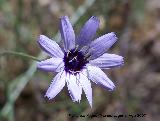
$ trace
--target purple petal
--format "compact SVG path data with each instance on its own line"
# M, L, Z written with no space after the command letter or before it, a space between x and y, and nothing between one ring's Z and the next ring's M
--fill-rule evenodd
M90 45L91 59L93 59L97 58L105 53L117 40L117 38L115 34L113 33L115 32L111 32L111 33L106 34L100 37L93 41Z
M58 72L64 68L64 63L62 58L49 58L51 59L47 59L43 61L37 63L37 68L45 71L51 72L55 71Z
M77 78L75 78L77 77L71 74L68 74L67 72L67 76L66 80L69 92L71 97L74 102L76 102L74 101L80 102L81 98L82 91L82 87L80 86Z
M90 61L89 63L93 65L93 66L97 66L101 68L106 69L119 66L122 66L124 63L123 57L115 54L108 54L106 53L104 54L98 58Z
M93 66L87 66L88 73L89 79L90 79L97 84L99 84L110 90L110 91L114 89L115 87L114 83L110 80L107 76L100 68Z
M81 47L85 45L89 44L95 35L98 28L99 28L99 24L100 22L98 18L94 16L92 16L85 24L82 28L78 37L76 41L76 44L80 46Z
M47 97L50 99L52 99L62 90L65 85L65 76L66 76L64 71L62 72L57 74L53 80L52 81L45 95Z
M64 55L61 49L58 44L54 41L50 39L44 35L40 35L39 40L38 38L38 42L41 48L50 55L50 56L55 57L63 58L64 56Z
M87 75L86 69L84 70L79 74L80 76L80 82L85 93L89 103L92 108L92 90L90 81L88 80Z
M75 36L73 28L70 22L69 23L69 18L66 16L64 16L60 18L60 28L61 36L63 40L64 44L64 48L66 52L67 51L71 49L75 48Z

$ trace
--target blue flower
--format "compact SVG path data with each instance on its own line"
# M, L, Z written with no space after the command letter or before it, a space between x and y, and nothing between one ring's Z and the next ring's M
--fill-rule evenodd
M66 83L71 97L74 102L80 102L81 98L82 90L83 89L85 93L91 107L92 107L92 90L90 80L91 80L97 84L99 84L108 89L112 91L115 87L114 83L113 83L101 69L107 69L123 65L124 62L123 57L118 55L105 53L117 40L117 38L114 32L109 33L102 36L92 41L97 30L99 26L100 21L97 17L93 16L88 20L82 28L78 36L76 37L73 29L68 17L64 16L60 18L60 31L64 46L64 49L60 48L58 44L50 39L44 35L40 35L38 42L40 46L45 52L49 54L50 58L37 63L38 68L48 72L59 72L54 78L51 83L47 91L45 96L49 98L49 99L53 99L63 88Z

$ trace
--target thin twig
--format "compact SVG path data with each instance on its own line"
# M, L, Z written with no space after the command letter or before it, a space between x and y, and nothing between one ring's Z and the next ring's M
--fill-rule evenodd
M4 56L11 55L17 56L30 59L37 61L41 61L39 59L35 57L21 52L9 51L3 51L5 52L1 52L0 55L0 56Z

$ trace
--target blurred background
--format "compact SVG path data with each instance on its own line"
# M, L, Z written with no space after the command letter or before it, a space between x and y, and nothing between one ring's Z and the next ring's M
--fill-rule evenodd
M7 51L23 52L36 57L39 59L45 59L46 55L42 53L36 41L40 34L43 34L51 38L56 38L57 42L61 42L57 33L59 30L59 17L65 15L69 16L74 26L74 30L78 33L83 24L93 15L98 16L100 20L100 27L97 33L96 37L112 31L116 32L119 39L117 43L110 49L109 53L114 53L124 56L125 60L125 65L120 68L116 68L109 70L104 70L109 77L116 85L116 91L110 92L92 83L93 93L93 108L91 109L84 94L80 103L73 103L67 91L66 87L51 101L43 97L52 79L57 73L45 73L36 69L36 61L8 54L0 54L0 121L82 121L80 120L89 121L118 121L159 121L160 119L160 38L160 7L159 0L0 0L0 53ZM102 117L88 118L78 117L81 115L86 115L88 114L118 115L122 114L125 115L146 114L145 117L127 117L123 118L111 117ZM79 116L73 118L69 114Z

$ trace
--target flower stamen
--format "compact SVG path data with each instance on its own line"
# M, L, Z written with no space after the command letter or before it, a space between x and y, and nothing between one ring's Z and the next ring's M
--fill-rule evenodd
M85 56L82 52L78 50L78 45L76 48L72 49L65 53L64 60L63 58L64 62L65 67L64 67L66 72L68 72L75 75L81 71L82 68L83 70L83 66L84 67L87 62L88 64L88 62Z

